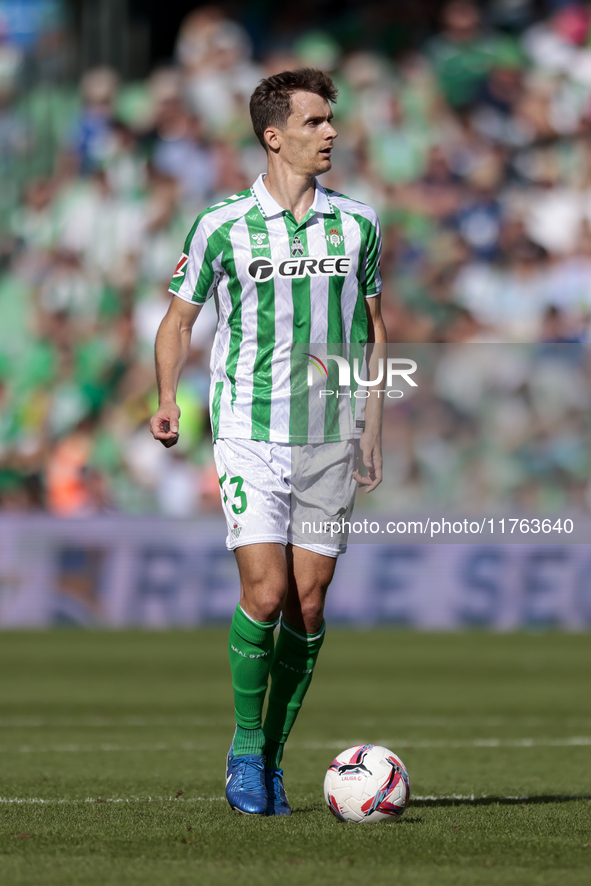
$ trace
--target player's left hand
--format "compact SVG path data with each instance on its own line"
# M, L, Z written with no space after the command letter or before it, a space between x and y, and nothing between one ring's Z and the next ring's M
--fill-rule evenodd
M367 469L367 476L363 476L357 471L353 472L353 476L360 487L365 487L365 492L369 493L375 489L382 481L382 466L381 441L379 437L374 436L364 433L360 439L360 448L363 464Z

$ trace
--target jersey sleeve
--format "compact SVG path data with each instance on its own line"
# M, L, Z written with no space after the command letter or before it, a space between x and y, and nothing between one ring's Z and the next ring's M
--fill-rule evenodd
M186 239L183 252L178 262L169 287L169 291L186 301L203 305L213 294L217 280L217 276L213 264L209 242L203 219L198 218Z
M360 280L360 286L364 297L373 297L381 293L382 287L382 280L380 270L380 261L382 249L382 244L381 231L378 218L376 214L369 222L367 226L367 237L365 247L365 254L361 269Z

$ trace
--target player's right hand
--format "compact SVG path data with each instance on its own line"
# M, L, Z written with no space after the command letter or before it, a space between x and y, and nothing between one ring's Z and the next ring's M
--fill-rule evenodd
M161 405L150 421L150 429L152 434L155 439L160 441L166 448L170 448L176 444L179 438L179 427L180 409L176 403L171 403Z

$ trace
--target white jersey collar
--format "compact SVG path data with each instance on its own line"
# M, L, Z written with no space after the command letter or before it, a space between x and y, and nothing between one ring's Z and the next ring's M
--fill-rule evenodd
M285 209L279 205L266 188L264 181L266 174L262 173L254 183L251 190L264 217L269 218L274 216L283 214ZM315 178L315 194L313 203L310 210L317 214L334 214L334 210L326 191Z

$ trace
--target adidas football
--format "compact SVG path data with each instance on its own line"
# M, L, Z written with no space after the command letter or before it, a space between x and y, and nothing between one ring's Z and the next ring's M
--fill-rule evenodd
M406 768L398 756L386 748L378 745L367 744L349 748L338 755L327 771L324 782L324 797L329 808L338 820L360 823L373 822L387 819L395 820L401 816L408 803L410 795L410 781Z

